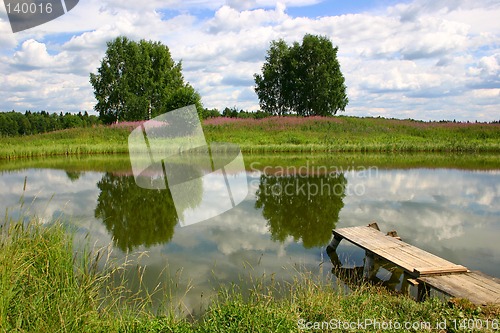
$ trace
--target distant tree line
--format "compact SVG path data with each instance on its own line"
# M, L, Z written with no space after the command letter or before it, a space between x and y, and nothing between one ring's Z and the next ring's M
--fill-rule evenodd
M43 133L64 129L82 127L90 127L99 124L100 122L97 116L87 114L87 112L75 114L67 113L54 113L50 114L46 111L36 112L27 111L23 114L18 112L12 111L10 112L0 112L0 136L10 136L27 135Z
M203 113L202 115L203 119L220 117L234 118L247 119L262 119L273 115L270 113L259 110L255 112L239 109L234 106L230 108L228 107L224 108L221 113L217 108L209 109L204 109Z
M243 110L239 110L235 107L231 108L226 107L222 112L222 116L224 117L237 118L243 118L262 119L271 116L272 116L272 114L259 110L260 111L252 112Z

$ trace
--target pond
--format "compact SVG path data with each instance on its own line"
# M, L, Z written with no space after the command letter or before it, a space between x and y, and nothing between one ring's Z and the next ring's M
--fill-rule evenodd
M245 156L245 171L227 176L234 179L246 177L248 193L236 207L206 220L198 216L198 223L182 226L182 216L194 211L201 202L209 202L216 210L218 200L214 185L204 177L193 189L192 195L181 209L175 205L169 190L146 190L137 186L127 158L122 156L79 159L61 158L4 163L0 175L0 208L13 218L27 212L36 215L39 223L49 223L57 218L77 228L76 242L98 248L113 244L112 257L119 261L128 258L133 268L146 267L141 281L151 290L160 283L175 283L173 294L179 300L187 313L195 314L201 310L208 295L213 294L219 284L244 283L251 276L290 280L298 269L328 276L332 267L325 250L332 237L332 228L366 225L375 220L383 231L396 230L403 240L455 263L500 278L500 166L496 157L488 157L491 163L480 163L465 169L457 158L439 168L430 168L434 161L403 166L399 163L381 162L379 158L350 156L340 161L334 155L318 157ZM338 251L350 265L362 265L364 252L343 241Z

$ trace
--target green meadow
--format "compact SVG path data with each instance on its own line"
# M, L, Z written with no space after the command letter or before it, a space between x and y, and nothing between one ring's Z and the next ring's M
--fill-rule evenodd
M265 153L270 152L495 152L500 150L500 124L473 124L448 122L440 123L430 123L408 120L400 120L377 118L369 118L341 117L314 117L304 118L296 117L268 118L260 120L248 119L240 119L216 118L205 121L204 130L208 138L213 141L238 143L244 151Z
M437 122L426 122L377 118L341 117L273 117L262 119L213 118L204 121L203 128L208 142L226 142L239 144L244 153L263 154L279 152L298 153L347 152L401 153L418 152L491 153L500 151L500 124ZM100 126L62 130L49 133L26 136L0 138L0 159L11 159L40 156L114 154L128 152L127 138L133 125L124 126Z

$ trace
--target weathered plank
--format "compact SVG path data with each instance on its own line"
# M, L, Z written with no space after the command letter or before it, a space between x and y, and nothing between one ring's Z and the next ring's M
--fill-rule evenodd
M446 275L426 276L417 278L418 282L427 284L433 288L445 293L453 297L469 299L472 303L480 305L491 304L500 304L500 284L496 282L493 278L488 277L478 272L469 272L469 273Z
M341 237L358 246L399 266L412 276L417 277L423 275L441 274L467 272L467 268L463 266L455 264L423 250L404 242L394 237L389 236L373 228L367 227L352 227L332 230L334 235L338 238Z
M486 304L491 303L500 304L500 280L486 275L480 272L471 272L464 266L455 264L442 258L402 241L398 238L387 235L372 227L358 227L342 228L333 230L337 246L339 240L344 239L364 249L368 256L376 255L402 268L409 276L408 282L419 287L422 293L430 287L453 297L465 298L476 304Z
M450 267L444 266L438 268L432 267L415 268L414 271L420 276L434 275L452 273L467 273L468 271L469 270L465 267L460 265L459 265L448 266Z

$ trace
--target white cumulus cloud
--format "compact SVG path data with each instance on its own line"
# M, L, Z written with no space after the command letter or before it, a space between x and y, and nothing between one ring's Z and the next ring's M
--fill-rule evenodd
M2 86L0 110L23 109L58 111L90 111L95 103L88 77L90 72L95 72L104 54L107 42L121 35L137 40L144 39L160 41L169 47L175 60L182 61L185 78L201 93L205 107L221 109L234 106L245 109L258 110L257 96L252 91L254 74L261 70L270 41L282 38L288 42L299 41L305 33L327 35L339 49L338 56L348 89L350 101L345 114L363 116L368 115L423 119L498 120L498 107L500 36L500 6L497 1L483 0L436 1L418 0L397 4L380 11L380 7L342 15L332 14L336 4L315 0L291 0L285 1L263 0L244 1L232 0L150 1L146 3L126 3L115 0L90 0L81 3L61 18L35 28L15 34L10 31L5 12L0 12L0 69ZM306 14L309 6L322 6L324 13L321 17ZM300 7L304 14L297 17L289 14L287 8Z

